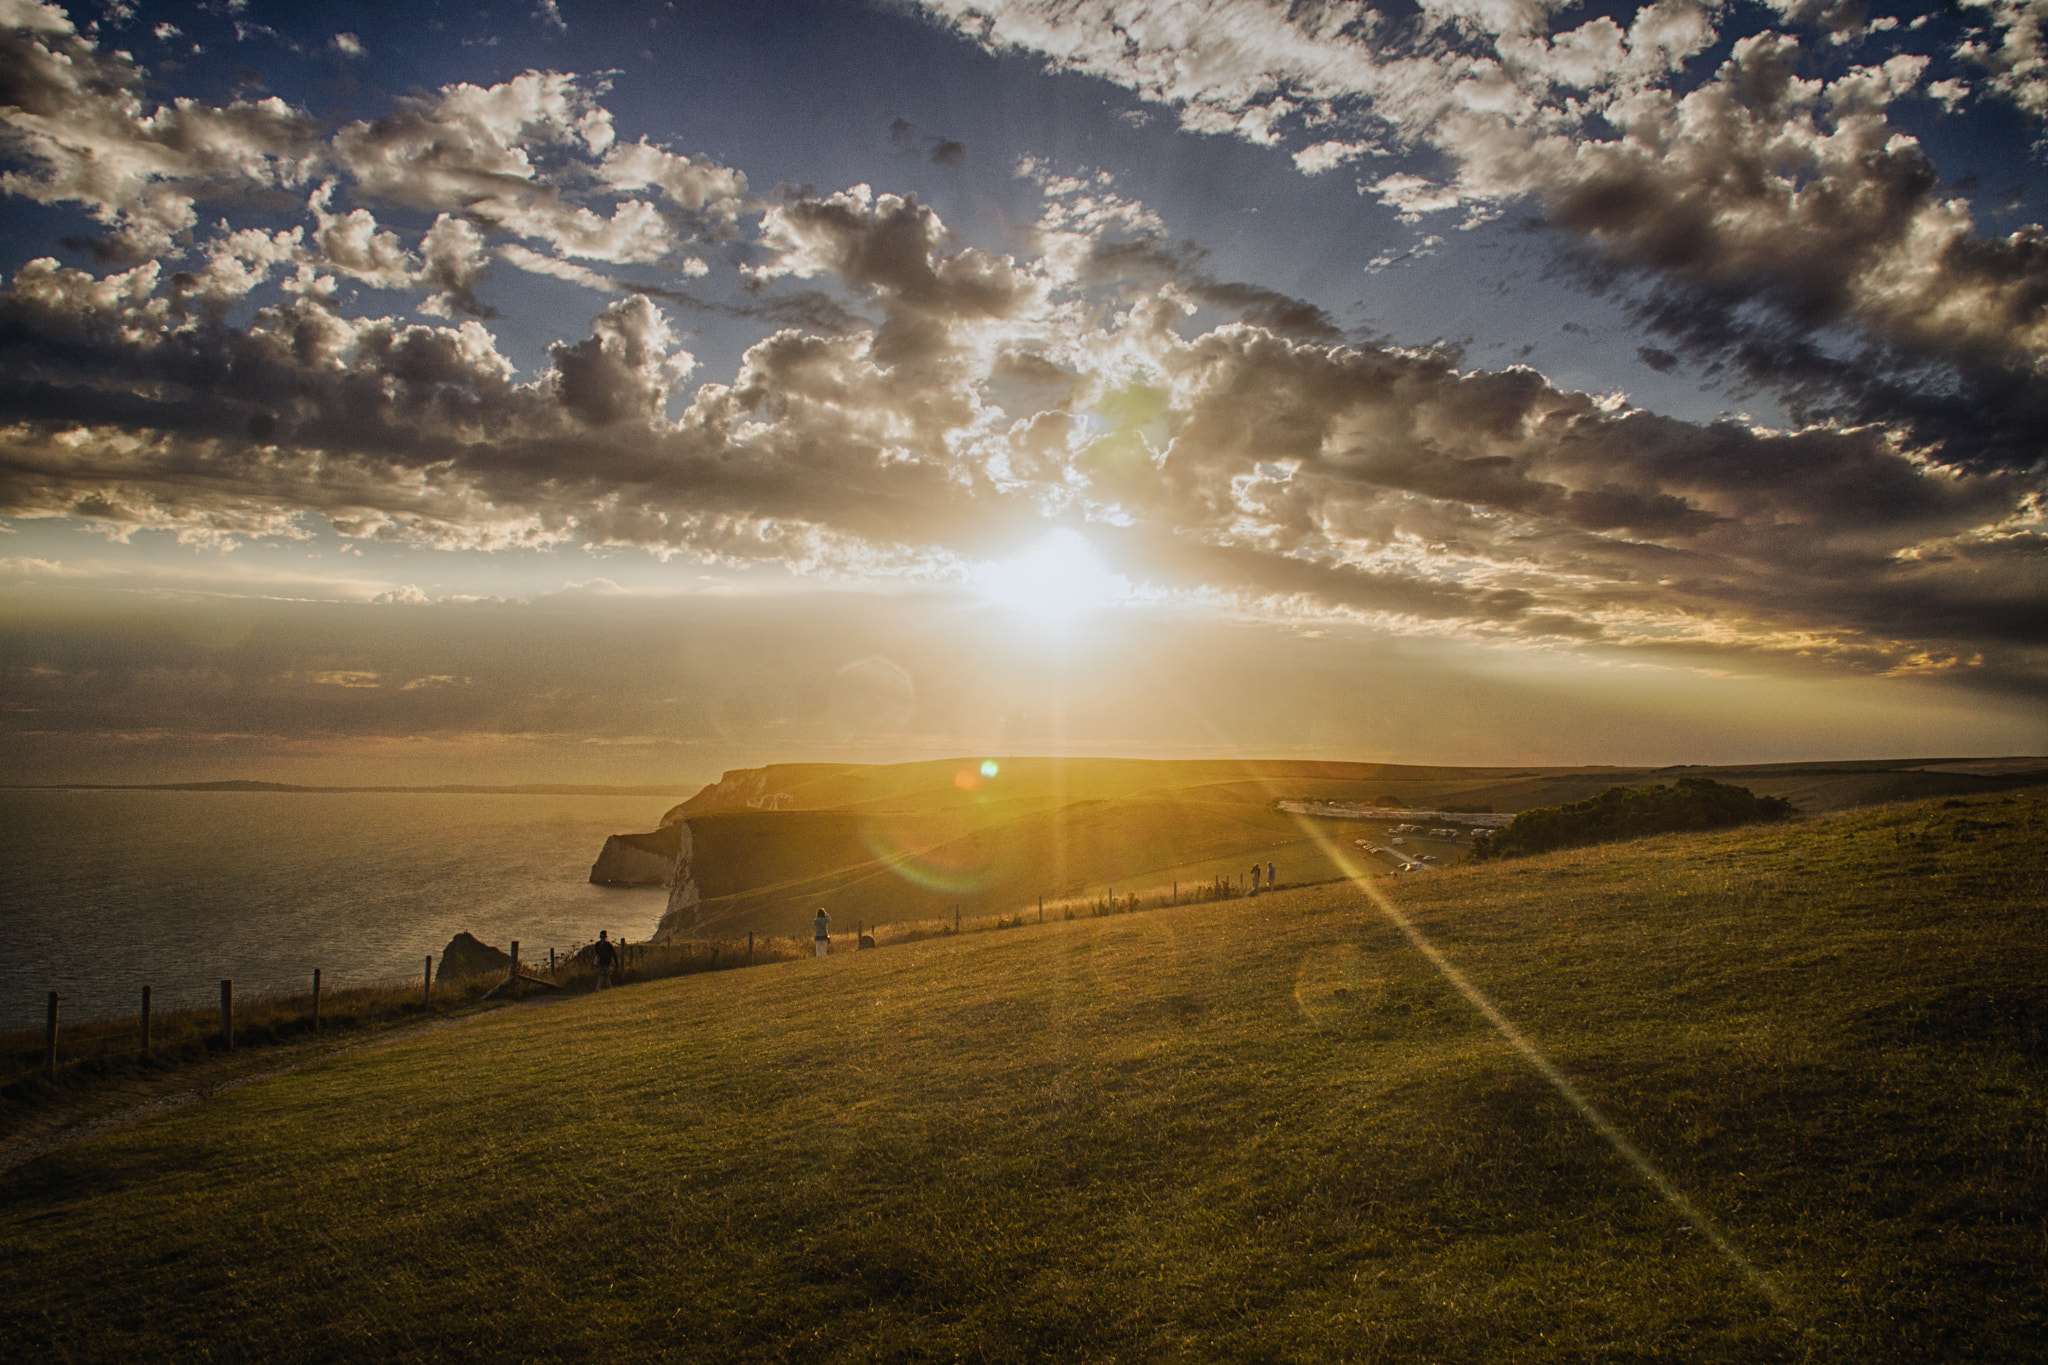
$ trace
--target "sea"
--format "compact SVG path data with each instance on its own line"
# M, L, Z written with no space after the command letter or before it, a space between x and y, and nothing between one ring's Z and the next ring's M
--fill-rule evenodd
M325 988L420 977L425 959L463 930L500 949L518 939L523 962L588 942L602 929L635 942L651 935L666 904L661 889L593 887L588 874L609 833L652 829L674 800L649 796L88 790L0 790L0 1031L42 1026L49 990L59 991L63 1019L133 1014L148 983L155 1011L217 1002L220 979L233 979L237 996L308 991L317 967Z

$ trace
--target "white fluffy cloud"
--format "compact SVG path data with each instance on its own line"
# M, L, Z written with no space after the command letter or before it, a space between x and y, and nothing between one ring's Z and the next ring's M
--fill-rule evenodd
M0 175L0 191L50 204L80 204L107 228L102 254L131 261L176 258L192 248L205 202L244 202L253 192L311 191L312 227L302 264L321 272L383 288L423 290L428 313L484 312L472 292L487 262L485 235L508 234L545 247L553 256L618 265L670 261L685 274L702 273L701 260L674 254L701 229L727 230L744 200L745 177L702 156L684 156L644 142L615 147L610 113L596 98L601 87L564 74L532 71L491 87L458 83L428 96L404 98L383 118L350 123L329 136L314 117L276 98L214 106L186 98L150 105L141 73L126 54L104 52L55 7L6 0L0 14L0 149L16 166ZM374 217L379 205L441 214L424 239L409 246ZM673 217L648 200L620 196L655 188L673 205ZM362 52L354 35L340 34L332 46L346 57Z
M1955 55L1988 72L1987 87L2035 117L2048 117L2048 42L2044 42L2044 28L2048 28L2048 0L1964 0L1970 8L1988 11L1994 40L1982 38L1969 39L1958 46Z
M134 260L172 252L180 235L195 227L198 200L221 192L288 188L304 183L317 152L317 128L308 117L276 98L212 106L186 98L148 108L140 94L140 75L125 54L107 54L76 34L68 20L53 7L11 0L0 14L0 86L9 93L0 114L0 150L23 167L0 174L0 191L48 204L79 203L108 228L107 249Z
M1571 24L1572 8L1542 0L1431 0L1414 23L1396 23L1361 5L1292 6L1256 0L1167 5L1145 0L922 0L927 15L990 49L1037 53L1058 68L1110 80L1177 111L1185 128L1267 144L1301 142L1295 162L1308 175L1387 150L1434 153L1444 168L1401 164L1366 173L1360 184L1411 222L1462 207L1469 227L1514 203L1530 203L1584 244L1588 268L1641 283L1645 318L1707 364L1745 370L1755 383L1785 386L1796 409L1839 420L1908 422L1922 440L1967 440L1952 415L1900 397L1892 378L1921 366L1940 366L2006 460L2044 417L2048 326L2036 301L2048 287L2048 238L2032 225L1998 238L1983 235L1968 201L1945 189L1918 144L1890 119L1893 104L1920 95L1932 58L1903 50L1818 78L1806 48L1909 32L1854 5L1785 0L1766 9L1669 0ZM1966 41L1954 55L2026 112L2044 113L2043 0L1977 0L1992 36ZM1827 364L1817 331L1847 327L1878 353L1855 366ZM1693 61L1730 36L1733 51L1716 70L1694 68ZM1953 75L1926 90L1950 106L1963 94Z

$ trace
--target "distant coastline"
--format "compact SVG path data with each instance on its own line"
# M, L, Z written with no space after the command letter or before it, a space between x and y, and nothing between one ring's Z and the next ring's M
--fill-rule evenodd
M34 784L0 783L0 791L127 791L420 794L590 796L676 796L685 789L672 785L620 786L552 784L489 785L452 784L428 786L317 786L243 780L149 784L77 783L52 783Z

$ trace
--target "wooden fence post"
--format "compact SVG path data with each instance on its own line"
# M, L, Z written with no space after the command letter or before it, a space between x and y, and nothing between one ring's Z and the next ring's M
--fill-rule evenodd
M151 986L146 984L142 987L140 1021L140 1055L146 1059L150 1052Z
M220 1006L221 1028L225 1051L234 1051L233 1018L233 988L231 979L222 979L220 983Z
M748 950L747 965L750 967L754 965L754 933L749 930L748 939Z
M433 960L430 954L425 957L423 989L423 1007L430 1008L433 973Z
M321 969L316 968L313 975L312 1016L313 1030L317 1033L320 1029L320 1007L322 976Z
M556 952L555 948L551 946L549 952L550 967L549 970L551 977L556 973Z
M44 1065L46 1077L54 1080L56 1066L59 1006L60 995L56 990L48 991L47 1012L46 1043Z
M954 928L956 935L960 932L961 922L961 913L960 908L956 903L955 910L955 924Z
M507 983L516 981L519 974L519 959L520 945L518 940L512 940L510 947L510 959Z

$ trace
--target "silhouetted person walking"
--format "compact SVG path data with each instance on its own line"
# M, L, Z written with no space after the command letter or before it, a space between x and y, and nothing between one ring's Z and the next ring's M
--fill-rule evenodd
M592 961L597 971L597 989L608 989L612 983L611 978L619 959L618 950L608 939L608 931L601 930L598 942L593 946Z
M820 907L817 911L814 921L814 936L815 956L822 958L829 955L829 923L830 917L824 908Z

